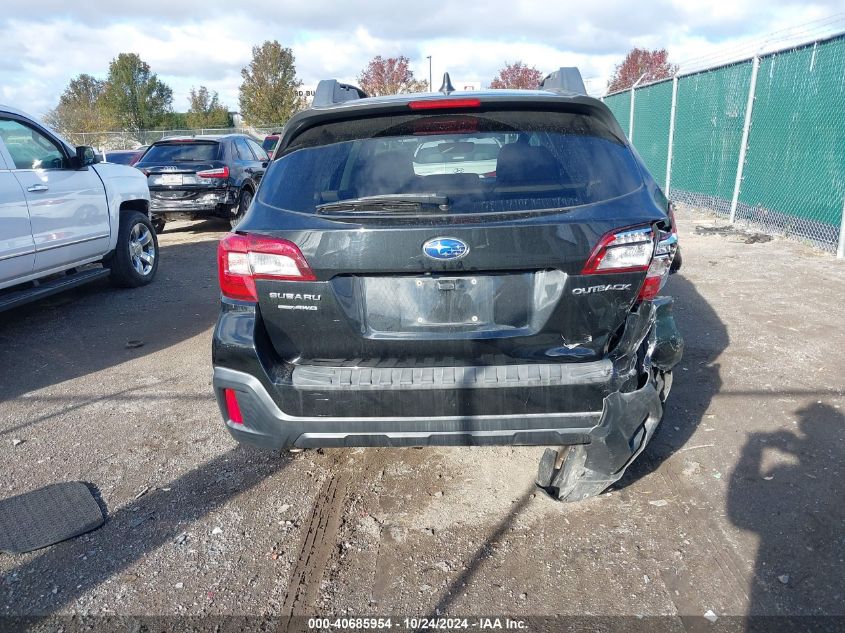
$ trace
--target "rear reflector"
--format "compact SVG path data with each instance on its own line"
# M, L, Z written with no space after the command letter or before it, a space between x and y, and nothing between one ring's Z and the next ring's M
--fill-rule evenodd
M452 99L429 99L409 102L409 108L413 110L451 109L452 108L475 108L480 107L480 100L477 98L456 98Z
M622 272L641 272L647 270L654 254L654 239L651 227L642 227L611 232L603 236L593 251L583 269L581 274L598 274Z
M255 279L269 279L283 281L315 281L316 278L298 247L292 242L280 239L251 235L229 234L220 241L218 248L218 273L221 292L223 296L230 299L257 302L258 298L255 283Z
M228 389L224 389L224 393L228 419L235 424L243 424L243 418L237 398L236 392L234 390L226 388Z

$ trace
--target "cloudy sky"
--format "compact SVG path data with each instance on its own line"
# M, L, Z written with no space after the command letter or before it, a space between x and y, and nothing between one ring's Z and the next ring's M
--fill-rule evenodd
M210 0L147 0L140 2L42 0L38 3L4 0L0 23L0 101L40 115L53 106L69 80L82 72L105 78L110 60L121 52L137 52L174 90L174 110L187 110L187 93L192 86L204 85L217 92L230 109L236 109L241 68L250 60L252 46L273 38L294 50L299 76L307 86L329 76L352 82L373 55L410 57L417 78L428 79L428 55L432 56L435 81L447 69L456 83L474 81L488 84L505 61L522 60L546 73L561 66L579 65L592 93L601 94L612 69L632 46L669 49L670 59L687 67L754 54L756 49L845 30L845 0L641 0L635 3L618 0L540 2L535 0L453 0L442 2L287 0L215 3Z

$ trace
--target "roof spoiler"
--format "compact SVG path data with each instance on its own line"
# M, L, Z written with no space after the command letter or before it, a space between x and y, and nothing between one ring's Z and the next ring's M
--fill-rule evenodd
M539 86L540 89L563 93L578 94L586 95L587 93L580 71L577 67L562 67L548 75L542 80Z
M352 100L367 98L368 96L363 90L356 86L348 84L341 83L334 79L328 79L319 81L316 89L312 103L312 107L322 107L329 106Z

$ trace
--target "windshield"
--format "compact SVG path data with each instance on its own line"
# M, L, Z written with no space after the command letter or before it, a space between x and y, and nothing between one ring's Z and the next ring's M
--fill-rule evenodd
M277 143L278 141L278 137L266 137L262 144L262 148L267 152L271 152Z
M519 211L569 207L598 202L630 193L642 185L642 177L630 149L597 121L584 114L553 112L505 112L458 115L403 115L333 123L309 129L296 137L269 169L259 192L260 201L276 208L308 213L343 208L342 202L377 196L423 193L449 197L449 214Z
M146 163L154 162L158 163L165 162L205 162L217 160L219 147L218 142L208 142L187 141L183 142L170 142L152 145L143 157L141 162Z

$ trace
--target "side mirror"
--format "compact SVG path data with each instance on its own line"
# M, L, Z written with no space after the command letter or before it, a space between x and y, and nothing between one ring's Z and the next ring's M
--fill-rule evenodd
M75 166L79 169L95 164L96 160L96 155L93 148L89 146L76 146Z

